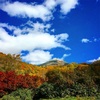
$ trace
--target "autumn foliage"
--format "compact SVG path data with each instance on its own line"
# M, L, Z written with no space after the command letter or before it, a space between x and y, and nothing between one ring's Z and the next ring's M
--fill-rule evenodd
M23 76L24 75L16 75L14 71L11 71L7 72L0 72L0 94L1 96L9 92L16 90L18 88L36 88L45 82L46 81L42 78L38 76L31 76L27 74Z
M19 89L24 89L22 88L29 89L37 89L40 96L41 92L45 90L44 94L48 96L48 97L52 96L54 97L59 96L57 97L62 96L62 97L66 95L77 96L77 95L84 96L82 95L87 96L96 94L97 92L100 93L100 61L97 61L91 64L81 63L82 64L73 63L62 65L56 65L42 66L38 66L26 63L21 61L20 55L15 55L7 54L0 53L0 97L5 96L3 95L8 94ZM48 93L46 93L46 90L48 90ZM54 93L54 95L51 94ZM56 90L53 90L54 89ZM48 95L49 94L51 95Z

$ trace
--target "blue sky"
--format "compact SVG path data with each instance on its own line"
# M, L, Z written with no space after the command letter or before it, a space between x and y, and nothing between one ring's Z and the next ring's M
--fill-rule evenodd
M0 0L0 52L13 54L20 54L23 61L33 64L40 64L50 60L55 59L64 60L69 63L74 62L80 63L83 62L92 62L96 60L100 60L100 0Z

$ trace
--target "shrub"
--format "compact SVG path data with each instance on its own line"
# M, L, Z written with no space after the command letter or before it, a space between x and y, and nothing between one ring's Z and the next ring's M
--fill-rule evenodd
M50 98L54 98L57 97L55 98L64 97L70 94L70 92L67 88L67 85L65 84L59 84L61 85L49 83L45 82L47 83L42 84L38 89L37 87L36 93L33 99L33 100L37 100L41 98L47 98L45 99Z
M92 87L87 89L88 96L96 96L98 92L98 91L96 87Z
M87 87L85 85L78 83L74 84L73 85L71 88L72 90L70 95L73 96L78 96L76 95L81 96L88 96L87 91Z
M68 89L67 84L63 84L59 85L55 84L57 85L54 85L54 89L55 97L64 97L68 95L69 95L70 91Z
M21 96L16 96L16 97L8 95L6 95L2 97L1 100L21 100L20 97Z
M66 80L62 73L60 72L62 71L56 70L49 70L46 74L46 76L48 80L49 83L57 84L61 85L59 84L62 84L66 82Z
M54 86L52 84L48 83L46 83L42 84L39 88L37 88L35 96L34 95L33 100L37 100L41 98L54 98L55 97L53 93L54 93Z
M17 90L8 95L3 96L2 99L3 100L32 100L33 91L30 89L17 89Z

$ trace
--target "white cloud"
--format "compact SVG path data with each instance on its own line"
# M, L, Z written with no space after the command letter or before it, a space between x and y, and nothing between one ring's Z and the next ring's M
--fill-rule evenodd
M33 18L39 18L43 20L43 21L47 21L51 19L52 17L53 19L53 12L57 11L56 10L56 7L59 6L60 6L61 10L60 12L65 15L70 12L70 11L76 7L77 4L78 6L78 0L48 0L44 1L41 5L40 3L39 5L34 3L32 4L28 4L24 2L19 2L17 1L12 3L8 2L5 2L1 3L0 8L2 10L6 12L11 16L15 16L19 17L28 18L26 17ZM12 9L13 8L15 9Z
M47 5L45 6L51 10L54 10L57 5L59 5L61 9L61 13L65 14L65 15L70 12L70 11L76 7L77 4L78 6L78 0L45 0L47 1L43 4Z
M86 43L91 42L89 39L85 38L84 37L81 41L82 43Z
M67 57L71 55L72 54L64 54L61 59L63 60Z
M21 52L22 50L26 50L31 51L36 49L49 50L53 48L57 48L58 47L63 48L67 50L70 50L70 48L65 46L64 44L63 46L63 41L64 43L67 39L68 41L68 34L66 33L61 34L57 35L51 35L43 30L45 30L45 28L46 27L47 30L49 27L45 26L45 27L42 25L43 26L40 30L40 27L42 26L38 26L42 24L40 24L38 22L38 24L36 27L33 23L33 27L32 29L28 28L23 28L22 30L19 28L15 28L15 30L13 32L14 35L16 32L16 37L14 36L9 35L8 31L7 33L6 31L2 26L0 29L0 51L6 53L10 53L14 54L13 53L17 54ZM27 34L22 34L26 32L27 32ZM9 30L10 25L8 28Z
M19 35L27 33L32 33L34 30L34 33L37 32L35 33L40 32L48 32L50 27L52 26L50 24L46 24L40 23L39 22L33 23L32 21L28 21L28 22L20 26L23 28L12 26L14 25L9 25L6 23L0 23L0 27L6 28L10 30L11 31L13 31L13 35ZM52 29L51 28L51 30L52 30Z
M100 57L99 57L96 59L89 60L86 62L93 62L99 60L100 60Z
M22 56L22 59L26 61L31 63L32 64L41 64L48 61L52 59L53 54L52 53L51 55L49 51L38 50L34 50L36 51L31 52L27 55L26 56Z
M53 10L54 10L54 9L57 5L57 1L55 0L46 0L44 3L44 4L48 9Z
M70 36L67 34L66 33L62 33L62 34L57 35L57 38L59 40L59 42L62 42L66 40L67 41L69 36ZM66 39L67 39L67 40Z
M31 4L23 3L17 1L13 3L8 2L4 3L1 5L1 9L6 12L11 16L15 16L27 18L25 17L33 18L31 17L36 18L40 18L45 21L46 20L47 20L51 19L52 15L51 11L47 9L44 5L40 4L42 5L37 5L33 4L35 5Z
M11 30L15 30L16 28L16 27L9 25L6 23L0 23L0 27L5 27L9 29L11 32Z
M44 32L48 32L48 29L52 26L49 24L44 25L42 22L41 24L38 22L34 24L34 27L35 31Z
M57 0L58 2L59 4L60 2L61 12L61 13L65 14L65 15L70 12L70 11L76 7L77 4L78 6L78 0Z
M62 54L64 55L60 58L53 58L53 60L63 60L67 57L71 55L72 54Z
M98 42L99 40L99 38L94 38L90 41L89 39L85 38L84 38L80 41L83 43L95 42Z

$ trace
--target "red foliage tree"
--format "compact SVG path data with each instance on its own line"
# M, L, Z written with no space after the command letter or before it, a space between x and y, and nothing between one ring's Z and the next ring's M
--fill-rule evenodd
M16 75L14 71L10 71L8 72L0 72L0 96L1 96L5 94L3 93L10 92L17 89L18 88L36 88L42 84L42 83L46 81L42 78L38 76L31 76L27 74L23 76L24 75Z

